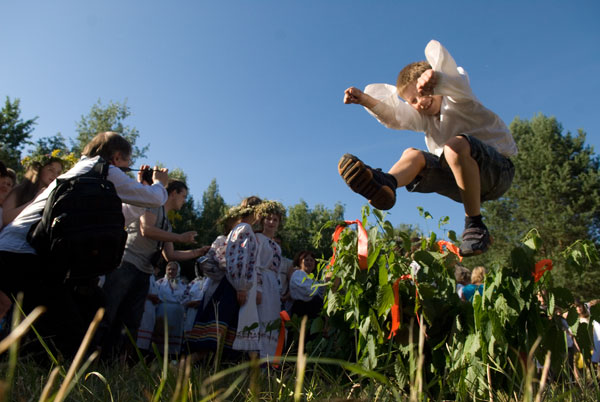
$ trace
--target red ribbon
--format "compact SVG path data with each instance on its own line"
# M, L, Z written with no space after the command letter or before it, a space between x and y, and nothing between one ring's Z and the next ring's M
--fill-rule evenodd
M400 303L399 292L399 282L402 280L411 280L412 278L411 274L406 274L397 279L396 280L393 285L394 301L391 311L392 321L390 333L387 339L390 339L397 334L401 323L401 318L402 312ZM417 318L418 321L418 315Z
M459 248L454 244L448 241L444 240L441 240L437 242L440 252L440 253L444 254L443 246L444 247L445 246L448 251L458 256L459 261L462 262L463 257L460 255Z
M358 257L359 267L364 270L368 268L368 238L367 233L362 224L358 219L354 221L345 221L345 223L337 226L333 235L333 240L334 244L333 249L333 254L328 267L329 268L333 266L335 262L336 258L336 245L343 230L349 225L355 224L357 225L358 243L357 247L358 249Z
M290 320L289 314L284 310L280 312L281 323L279 331L278 340L276 351L273 361L273 363L276 367L278 365L281 355L282 355L285 342L285 322Z
M553 269L553 265L552 260L548 259L544 259L539 261L535 264L535 268L533 273L532 274L533 277L535 282L538 282L546 271L550 271Z

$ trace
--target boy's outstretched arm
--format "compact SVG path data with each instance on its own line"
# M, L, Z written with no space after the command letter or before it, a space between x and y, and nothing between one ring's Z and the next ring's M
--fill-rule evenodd
M354 87L349 87L351 88L346 89L344 93L344 104L359 104L370 109L376 106L380 101L365 93L359 89Z

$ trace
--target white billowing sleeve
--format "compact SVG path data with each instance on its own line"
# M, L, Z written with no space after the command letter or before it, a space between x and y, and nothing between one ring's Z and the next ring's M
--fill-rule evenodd
M395 86L388 84L370 84L365 88L364 92L379 101L377 105L370 109L365 107L366 110L382 124L388 128L402 130L408 130L420 132L425 130L425 122L422 115L409 105L398 97Z
M441 95L450 97L456 102L463 100L476 100L469 83L468 75L462 67L458 67L455 61L446 49L437 41L431 40L425 48L425 55L428 61L435 73L437 81L434 91L434 95Z
M118 195L123 203L130 204L140 207L153 208L164 205L168 197L166 190L162 184L158 182L154 183L150 186L144 185L138 182L127 175L120 169L114 165L110 165L107 178L114 184Z
M316 295L322 297L323 295L324 289L321 285L321 287L312 286L317 284L317 282L310 278L308 276L304 271L298 269L291 276L289 285L290 291L290 295L293 300L309 301Z

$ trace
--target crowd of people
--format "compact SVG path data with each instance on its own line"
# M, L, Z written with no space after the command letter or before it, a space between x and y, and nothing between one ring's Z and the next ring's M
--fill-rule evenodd
M94 313L101 306L106 311L92 342L92 349L99 349L103 358L110 359L131 355L132 345L129 336L133 336L139 350L151 352L153 342L161 349L168 344L168 355L188 353L201 357L218 350L228 355L245 355L269 358L275 357L280 331L280 313L285 310L314 317L322 310L324 288L310 276L317 264L311 251L302 251L294 261L282 256L277 233L287 213L281 203L251 196L229 209L220 222L226 230L210 245L184 250L176 250L173 243L194 244L197 232L174 233L168 218L169 212L179 210L185 202L189 190L183 181L169 179L167 169L142 165L136 179L128 176L132 149L128 141L116 132L97 134L85 148L81 160L70 168L63 159L50 155L40 156L27 169L19 185L14 170L0 164L0 202L3 227L0 231L0 266L20 266L0 282L0 319L6 318L19 291L25 294L23 306L27 312L38 305L47 306L47 312L38 324L39 332L63 353L71 355L75 352ZM69 179L93 170L100 163L108 163L106 179L112 183L121 201L127 236L120 265L107 270L106 275L75 279L57 274L62 271L40 256L28 240L30 229L40 220L47 200L57 185L55 179ZM196 260L196 277L190 281L182 276L179 261ZM161 261L167 261L163 277L160 271ZM152 172L152 180L144 174Z

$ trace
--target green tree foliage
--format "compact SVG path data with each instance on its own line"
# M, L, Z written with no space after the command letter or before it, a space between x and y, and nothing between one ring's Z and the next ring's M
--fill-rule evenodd
M70 153L70 150L67 145L66 139L62 135L61 133L57 133L56 135L48 137L43 137L39 139L35 142L35 146L32 152L33 155L46 154L50 154L55 150L59 150L66 154Z
M531 228L535 228L544 240L543 254L557 262L556 275L558 282L568 286L576 295L586 298L597 297L600 289L600 267L583 273L579 280L573 282L573 274L560 256L560 251L578 239L588 239L598 243L600 232L600 181L599 160L591 147L585 145L586 134L580 129L576 136L568 132L564 135L562 125L553 117L547 117L540 114L529 120L514 119L510 127L520 152L512 158L516 172L512 187L500 200L487 202L483 206L485 219L495 239L492 249L481 259L485 262L506 256Z
M224 228L221 228L219 224L219 220L224 213L227 207L223 198L220 194L218 185L216 179L213 178L207 189L204 192L202 196L202 202L200 208L200 215L198 229L198 239L201 244L210 244L214 241L216 237L223 233Z
M318 203L312 210L305 201L301 200L299 203L288 208L286 220L280 234L282 238L282 248L283 254L291 258L298 252L304 250L310 250L315 251L317 257L323 257L328 258L331 254L331 237L336 228L330 226L321 230L328 221L340 221L344 219L344 207L339 203L331 210Z
M125 125L124 120L131 115L131 111L125 100L123 103L110 101L107 105L103 105L100 99L92 107L88 115L82 117L76 128L77 136L75 140L72 144L72 151L79 157L82 151L85 146L97 133L107 131L114 131L123 135L133 146L133 150L132 161L145 156L149 146L137 147L136 142L140 134L136 128Z
M0 111L0 158L7 166L16 170L20 169L21 152L26 145L31 144L30 140L34 125L36 124L37 116L31 119L25 120L21 117L20 100L15 98L12 102L7 96L3 107Z

